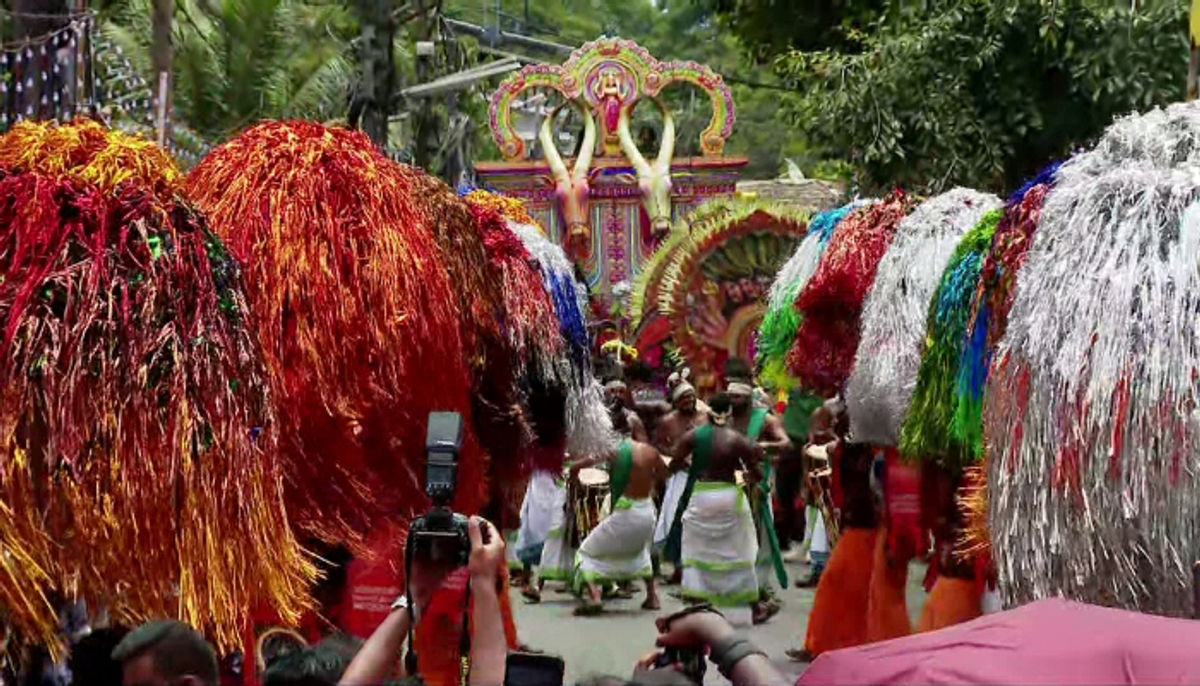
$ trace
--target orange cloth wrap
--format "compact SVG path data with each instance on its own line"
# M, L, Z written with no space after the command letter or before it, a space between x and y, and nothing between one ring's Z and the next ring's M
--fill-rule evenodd
M918 632L934 631L975 619L982 614L982 599L979 586L974 579L961 579L939 576L935 582L923 610L918 626Z
M897 560L889 564L887 551L888 537L886 530L881 528L876 541L868 604L867 629L867 642L882 641L909 635L913 630L908 616L905 593L908 575L908 559Z
M805 649L815 657L823 652L860 645L866 642L868 601L873 565L873 556L877 535L876 529L848 528L843 531L821 576L807 626Z

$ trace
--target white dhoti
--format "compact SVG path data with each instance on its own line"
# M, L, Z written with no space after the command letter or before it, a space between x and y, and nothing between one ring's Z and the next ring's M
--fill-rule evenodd
M647 579L653 576L650 552L656 519L653 502L648 498L633 500L623 497L613 507L610 515L602 521L584 540L576 556L576 581L581 582L601 583L608 582L622 582L637 579Z
M556 484L551 515L551 522L540 555L538 575L540 579L546 580L569 581L573 578L575 552L567 538L565 509L567 496L567 488Z
M718 607L747 607L760 599L755 567L758 545L754 522L745 493L733 483L699 481L695 484L689 505L683 516L682 543L682 594L685 599L707 601Z
M535 471L531 477L526 490L520 513L520 525L514 546L516 558L523 564L534 565L539 564L544 544L550 532L555 510L561 511L565 502L566 489L558 484L551 473L543 471Z
M665 546L675 519L678 506L686 487L688 476L686 470L674 474L667 480L662 504L654 534L654 545L660 548Z

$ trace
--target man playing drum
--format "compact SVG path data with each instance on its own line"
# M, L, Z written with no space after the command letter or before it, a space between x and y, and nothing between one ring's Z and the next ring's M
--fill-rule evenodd
M674 452L688 463L689 484L675 517L682 527L682 597L689 602L707 601L718 607L735 621L728 611L745 608L748 621L751 608L759 602L759 586L755 566L758 553L758 541L751 508L745 493L737 484L736 472L744 469L748 483L756 485L762 479L763 449L739 432L725 426L731 413L730 397L721 394L711 400L710 423L694 429L683 436Z
M651 565L650 550L656 519L655 509L651 497L655 483L665 477L666 467L658 451L648 444L625 439L613 452L605 456L582 461L571 466L572 477L576 478L580 471L600 463L608 463L611 480L611 514L586 536L576 556L575 585L584 591L582 603L576 615L596 615L602 610L600 587L608 583L618 583L646 579L647 596L642 608L656 610L660 607Z

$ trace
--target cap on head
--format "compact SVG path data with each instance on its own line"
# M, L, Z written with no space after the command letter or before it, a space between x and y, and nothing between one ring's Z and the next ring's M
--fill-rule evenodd
M130 632L113 650L112 659L123 664L125 682L144 683L148 681L167 683L191 682L200 686L217 686L219 681L219 669L215 651L200 633L185 623L173 620L155 620L146 623ZM153 680L142 677L130 679L131 668L144 657L150 658L148 667L152 672Z

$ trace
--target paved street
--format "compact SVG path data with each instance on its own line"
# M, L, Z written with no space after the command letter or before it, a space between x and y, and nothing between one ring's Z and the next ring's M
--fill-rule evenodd
M575 605L574 597L556 592L557 584L548 584L541 605L528 605L517 592L513 592L515 614L521 640L533 648L563 657L566 664L567 683L572 684L582 678L597 675L628 677L635 661L652 650L656 633L652 619L659 614L642 611L639 607L644 597L640 591L633 600L607 601L605 614L597 618L577 618L572 615ZM785 655L787 649L801 645L808 615L811 610L814 591L791 588L784 592L784 609L766 625L749 628L749 633L786 675L798 676L804 665L789 662ZM920 585L925 571L924 565L914 563L909 570L908 610L915 623L926 596ZM667 595L679 587L663 587L663 614L674 612L682 607L679 601ZM793 578L808 575L804 565L789 565L789 575ZM710 667L705 683L719 684L725 681Z

